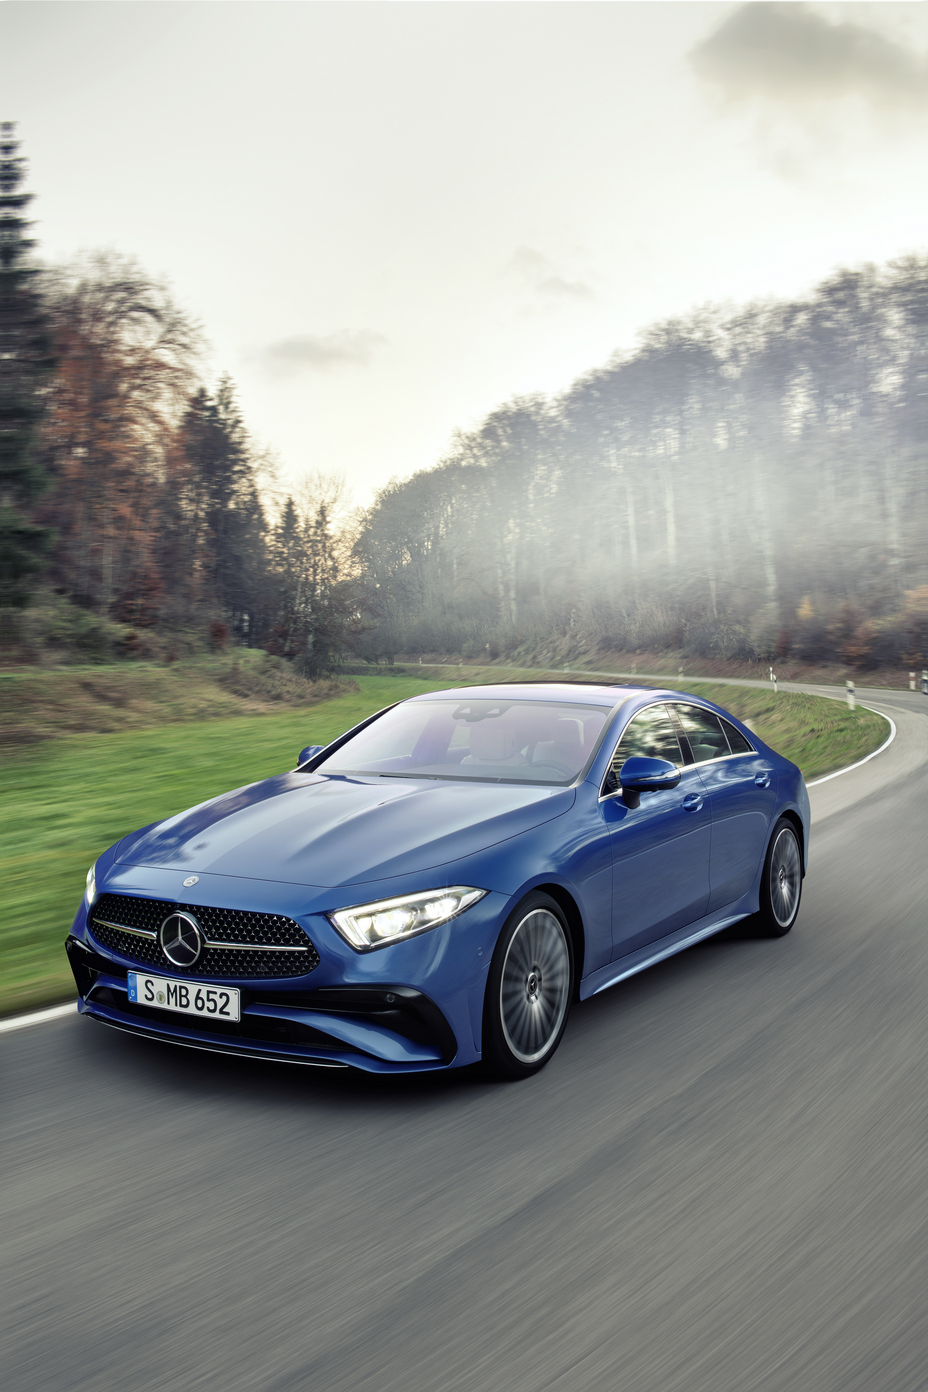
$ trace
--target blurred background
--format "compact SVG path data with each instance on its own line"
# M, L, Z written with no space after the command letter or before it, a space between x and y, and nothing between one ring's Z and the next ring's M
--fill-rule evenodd
M235 643L268 649L315 678L354 657L455 654L548 662L619 653L901 672L928 659L928 563L925 556L928 268L924 245L928 14L912 4L136 5L11 4L1 9L6 135L4 383L24 422L5 462L7 601L6 647L19 662L176 656Z

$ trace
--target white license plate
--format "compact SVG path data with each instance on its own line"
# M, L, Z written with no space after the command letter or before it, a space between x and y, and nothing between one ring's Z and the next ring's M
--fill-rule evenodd
M234 988L220 987L192 981L179 981L137 972L128 972L128 997L130 1001L176 1012L236 1022L240 1021L240 991Z

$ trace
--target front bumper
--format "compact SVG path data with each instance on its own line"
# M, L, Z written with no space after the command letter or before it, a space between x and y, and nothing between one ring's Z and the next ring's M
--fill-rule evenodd
M273 990L258 982L242 987L242 1019L237 1023L195 1019L129 1001L127 975L136 965L120 963L72 934L65 944L79 994L79 1011L104 1023L138 1035L195 1048L265 1059L334 1067L351 1067L370 1072L403 1072L441 1069L453 1063L459 1051L456 1036L442 1012L426 994L403 985L322 987L315 990ZM185 979L181 973L163 973Z
M272 881L257 882L203 873L195 887L180 887L176 872L118 865L105 852L98 863L96 904L105 894L128 895L176 909L180 889L183 908L196 915L210 912L207 906L288 916L306 932L317 964L304 974L286 978L245 976L221 962L192 974L136 948L150 939L101 941L83 900L71 928L67 951L77 983L80 1011L106 1024L150 1038L232 1054L381 1073L432 1071L468 1065L480 1060L482 1013L487 973L500 927L511 907L510 895L493 890L455 920L415 937L363 954L349 947L324 915L329 909L408 890L403 882L332 892ZM234 986L241 991L242 1019L235 1025L138 1005L128 1000L127 971L155 971L162 977ZM407 886L421 891L421 876Z

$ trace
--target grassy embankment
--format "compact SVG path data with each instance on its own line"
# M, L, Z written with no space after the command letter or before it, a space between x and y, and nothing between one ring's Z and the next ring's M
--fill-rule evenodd
M247 680L250 655L242 660L243 676L229 678L240 694L214 680L231 671L231 659L217 659L212 681L201 666L186 672L97 667L86 677L72 670L4 674L7 740L0 805L0 871L6 896L0 930L0 1013L11 1013L71 997L73 985L61 945L81 896L87 866L106 847L134 828L170 815L228 789L290 768L304 743L324 743L370 713L406 695L505 676L498 668L388 675L360 676L356 691L283 709L268 697L267 676ZM836 701L725 686L689 684L686 689L711 697L751 723L761 738L800 764L809 779L861 757L885 739L886 722L865 710L852 714ZM8 748L13 729L19 736L41 741ZM83 681L109 697L94 700ZM74 727L97 732L72 734Z

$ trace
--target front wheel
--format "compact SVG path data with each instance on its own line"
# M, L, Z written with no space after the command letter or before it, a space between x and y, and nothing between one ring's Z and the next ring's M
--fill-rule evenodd
M562 910L548 895L536 891L527 896L509 917L497 943L488 978L483 1017L483 1058L485 1067L498 1077L517 1079L532 1075L545 1065L556 1050L565 1028L573 990L573 955L570 934Z
M800 904L802 881L802 857L795 828L789 820L781 817L775 826L765 861L760 896L760 928L764 936L779 937L789 932L797 918Z

